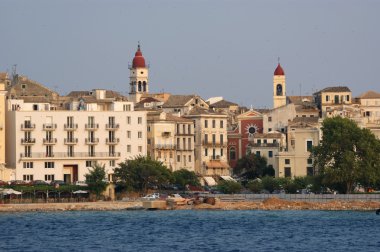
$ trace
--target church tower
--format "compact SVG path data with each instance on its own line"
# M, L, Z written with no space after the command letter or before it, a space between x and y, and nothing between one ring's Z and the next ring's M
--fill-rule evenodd
M141 99L142 95L150 93L149 92L148 77L148 67L145 63L145 60L143 56L140 48L140 44L138 44L138 48L133 59L132 64L129 68L130 70L130 89L129 96L130 100L136 103L140 101Z
M278 65L274 72L273 83L273 108L277 108L286 105L286 88L285 75L284 71L281 66L279 62Z

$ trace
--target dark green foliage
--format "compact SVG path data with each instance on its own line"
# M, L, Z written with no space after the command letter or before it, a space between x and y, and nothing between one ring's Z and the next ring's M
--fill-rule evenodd
M149 186L159 186L163 184L168 184L172 179L172 175L170 171L161 162L154 160L149 157L138 156L134 159L125 161L125 162L119 164L119 167L114 168L114 174L119 184L127 188L136 190L146 192Z
M267 159L264 157L255 154L251 154L243 157L244 158L239 159L234 171L235 174L249 180L250 179L256 179L254 178L265 176L265 175L272 176L274 175L274 171L273 167L268 167L267 164Z
M272 177L266 176L264 177L263 177L261 182L264 189L270 192L271 194L274 190L278 190L282 188L280 188L280 184L278 180Z
M380 178L380 141L367 129L360 129L355 122L346 118L336 117L325 119L322 126L323 137L320 145L313 148L311 156L314 158L314 167L316 172L322 176L322 184L343 193L351 193L357 184L361 184L367 187L375 185Z
M89 173L85 175L88 186L89 191L95 194L96 194L97 198L99 198L102 192L104 192L107 186L107 184L105 181L106 178L105 165L100 165L96 163L93 167L89 168Z
M233 181L226 181L223 180L219 181L217 186L218 190L226 194L229 194L238 193L241 191L242 187L240 183Z
M259 180L252 180L248 182L246 186L249 190L255 193L260 193L263 188L262 182Z
M194 172L186 170L187 169L179 169L181 170L174 171L172 175L173 175L173 178L174 184L179 185L183 188L185 188L186 185L199 186L200 186L200 182L199 182L198 178Z

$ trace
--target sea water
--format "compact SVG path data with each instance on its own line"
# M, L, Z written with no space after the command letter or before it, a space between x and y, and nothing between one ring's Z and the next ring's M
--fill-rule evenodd
M0 213L0 251L335 251L380 251L380 217L373 212L336 211L210 211L148 211L58 212Z

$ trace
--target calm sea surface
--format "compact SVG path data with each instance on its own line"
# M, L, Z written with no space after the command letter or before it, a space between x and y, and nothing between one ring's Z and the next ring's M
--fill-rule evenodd
M0 251L335 251L380 251L380 217L373 212L357 212L343 211L339 212L325 211L115 211L115 212L65 212L43 213L0 213Z

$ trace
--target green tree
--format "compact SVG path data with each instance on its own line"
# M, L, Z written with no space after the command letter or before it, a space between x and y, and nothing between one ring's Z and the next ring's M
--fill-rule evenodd
M241 191L242 187L243 186L239 183L231 180L225 181L226 180L222 180L220 181L219 181L217 186L218 190L226 194L238 193Z
M253 180L252 180L248 182L246 187L251 191L255 193L260 193L260 192L263 188L263 186L261 180L257 179Z
M314 170L323 177L322 183L346 193L351 193L358 183L362 183L368 186L375 183L379 180L380 176L379 162L380 158L378 154L380 150L379 140L367 129L360 129L353 120L345 118L336 117L324 119L322 126L322 131L323 137L319 146L313 147L311 157L314 158Z
M174 171L173 174L173 180L175 184L179 185L183 188L185 188L186 185L199 186L200 186L200 183L198 178L194 172L186 170L187 169L179 169L181 170Z
M140 191L146 192L149 186L159 186L170 182L172 178L171 171L167 169L167 167L162 164L162 162L151 159L151 157L138 156L134 159L130 160L126 160L125 162L119 164L114 170L114 174L119 183L127 188L131 188Z
M107 186L107 182L105 182L106 177L105 164L101 165L97 163L90 168L89 169L89 173L85 175L86 181L88 185L89 191L95 194L97 198L98 200L102 192L104 192Z
M248 180L253 179L267 175L271 175L275 173L272 166L267 166L267 159L264 157L252 153L252 154L244 156L243 158L239 159L235 168L234 169L234 173L239 176L243 177Z
M278 190L281 189L280 186L278 179L272 178L274 177L266 176L264 177L263 177L261 182L264 189L270 192L271 194L274 190Z

